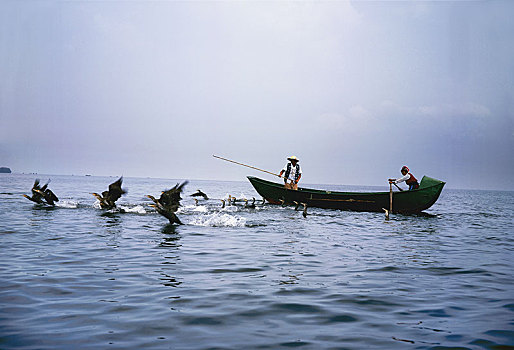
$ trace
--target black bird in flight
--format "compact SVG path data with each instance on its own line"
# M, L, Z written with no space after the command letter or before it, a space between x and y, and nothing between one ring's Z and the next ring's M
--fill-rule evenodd
M109 185L108 191L103 191L101 195L97 193L93 193L91 194L99 200L101 209L112 209L116 207L115 202L123 195L127 193L127 190L121 188L123 177L121 177L116 181Z
M181 195L184 187L189 181L185 181L181 184L177 184L172 188L168 190L162 191L159 199L157 199L151 195L146 195L155 203L150 206L155 207L158 213L167 218L171 224L175 223L180 225L182 223L175 213L178 209L180 205Z
M29 196L25 194L23 196L28 199L36 203L41 204L45 203L54 206L56 202L60 200L58 198L48 187L50 180L44 185L40 187L40 180L36 179L33 186L31 190L33 196Z
M196 193L191 194L190 196L197 197L201 196L202 197L206 200L208 200L209 199L207 195L199 189L198 189Z

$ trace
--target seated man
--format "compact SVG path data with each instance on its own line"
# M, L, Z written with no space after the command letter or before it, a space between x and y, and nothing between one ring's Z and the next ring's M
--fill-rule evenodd
M291 162L288 162L286 166L280 171L279 177L283 177L285 184L285 188L290 189L297 190L298 186L297 185L301 177L301 169L299 163L298 165L299 160L296 156L292 156L287 159Z
M416 178L409 172L409 168L407 166L403 166L401 170L401 172L403 176L401 178L395 179L389 179L389 182L392 183L397 184L401 182L405 181L408 186L409 186L409 190L414 190L418 188L419 188L419 184Z

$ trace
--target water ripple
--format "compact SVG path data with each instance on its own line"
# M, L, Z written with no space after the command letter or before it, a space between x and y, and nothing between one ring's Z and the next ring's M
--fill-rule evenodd
M514 240L511 236L513 193L445 190L429 215L409 216L396 215L387 223L382 213L358 213L310 208L307 218L291 207L260 205L254 211L237 205L221 208L219 200L201 201L197 207L190 197L184 196L184 206L178 214L186 225L171 226L149 206L144 196L168 188L178 182L161 179L124 179L131 192L120 203L121 210L106 212L96 207L90 192L103 188L112 178L52 177L53 190L64 199L61 206L54 208L34 206L21 196L33 184L33 178L23 175L0 178L0 271L0 349L136 348L153 349L278 349L283 348L322 349L510 349L514 343L513 257ZM190 188L200 188L214 198L221 198L232 192L249 199L256 195L248 183L192 182ZM78 182L85 192L76 194Z

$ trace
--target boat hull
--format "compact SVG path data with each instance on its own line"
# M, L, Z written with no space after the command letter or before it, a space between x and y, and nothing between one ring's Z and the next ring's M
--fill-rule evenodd
M269 202L273 204L283 204L305 203L309 207L315 207L329 209L335 209L357 211L382 212L384 208L389 210L389 192L343 192L319 190L299 187L298 190L285 189L284 185L249 176L248 179L258 193ZM418 213L431 207L437 200L446 182L424 176L420 183L420 187L416 190L399 192L393 192L393 213Z

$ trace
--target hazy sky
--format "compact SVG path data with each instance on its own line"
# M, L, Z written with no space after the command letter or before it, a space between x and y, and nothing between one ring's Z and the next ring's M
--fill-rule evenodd
M0 2L0 166L10 166L14 171L53 174L81 174L227 180L245 180L246 175L274 177L212 158L214 154L279 173L289 155L297 155L304 171L302 182L385 186L387 177L400 176L400 167L406 163L417 178L427 175L446 181L451 188L490 188L514 190L514 1L359 2L185 1L46 1L4 0Z

